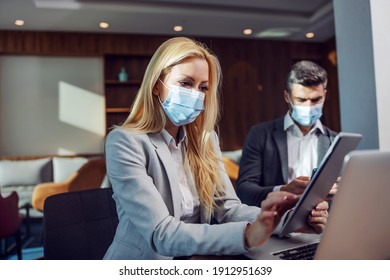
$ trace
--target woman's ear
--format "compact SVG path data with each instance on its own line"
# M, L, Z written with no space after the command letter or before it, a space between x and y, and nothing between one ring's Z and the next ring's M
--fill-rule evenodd
M157 96L158 96L160 91L159 92L159 87L157 83L156 83L152 91L153 94Z
M160 95L161 91L161 79L159 78L156 82L153 88L152 93L157 96Z

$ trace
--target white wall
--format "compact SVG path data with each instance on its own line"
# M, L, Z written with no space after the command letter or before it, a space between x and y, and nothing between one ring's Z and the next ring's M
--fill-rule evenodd
M381 150L390 151L390 114L389 110L390 106L390 85L389 80L390 58L390 38L389 34L390 20L389 14L390 8L390 1L386 0L374 0L370 1L371 8L372 28L373 38L374 60L375 70L376 92L379 139L379 146Z
M12 56L0 56L0 155L27 155L50 154L83 153L101 153L103 149L103 140L105 132L105 122L103 84L103 63L101 58L65 57Z
M359 146L360 149L378 149L379 146L375 80L375 72L373 58L373 48L370 9L370 0L333 0L335 21L337 58L337 62L339 79L339 88L341 127L342 131L362 133L363 138Z
M341 128L345 131L358 132L363 134L363 139L359 147L363 149L371 149L390 150L390 118L388 112L390 105L390 87L388 70L390 66L390 38L387 33L390 25L390 18L388 14L390 7L390 1L386 0L333 0L335 18L340 97Z

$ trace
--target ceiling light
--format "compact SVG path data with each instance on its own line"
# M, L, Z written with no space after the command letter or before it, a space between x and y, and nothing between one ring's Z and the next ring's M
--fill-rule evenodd
M179 25L175 26L174 26L173 30L177 32L179 32L183 30L183 27Z
M255 37L262 38L280 38L287 37L299 31L299 28L293 27L287 27L283 28L273 28L265 30L262 31L256 34Z
M316 35L312 32L308 32L307 34L306 32L306 38L310 39L314 37Z
M21 20L19 19L15 21L15 25L19 26L23 26L24 24L24 20Z
M251 35L253 31L251 31L253 30L248 28L243 30L243 34L247 35Z
M61 9L66 9L77 10L81 9L84 4L78 3L83 1L71 0L34 0L35 6L38 8L42 8Z
M109 26L110 25L106 22L100 22L99 24L100 28L105 29L107 29Z

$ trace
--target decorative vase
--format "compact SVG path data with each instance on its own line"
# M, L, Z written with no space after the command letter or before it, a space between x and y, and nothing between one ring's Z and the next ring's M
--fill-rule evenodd
M119 81L124 82L128 80L128 76L126 71L124 67L122 67L120 72L118 76Z

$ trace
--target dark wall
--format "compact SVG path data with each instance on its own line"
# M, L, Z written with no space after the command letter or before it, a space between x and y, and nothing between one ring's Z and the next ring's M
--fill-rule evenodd
M335 39L323 43L310 43L245 39L201 38L196 38L207 45L219 58L223 72L222 115L219 125L222 150L231 150L241 148L249 129L252 125L284 115L288 109L283 97L283 91L285 87L285 81L288 70L292 64L301 59L308 59L318 62L328 71L329 78L327 99L324 110L323 122L336 131L340 131L340 122L337 73L337 68L329 58L329 54L335 50ZM93 56L102 56L106 54L147 54L152 55L159 45L169 37L114 34L46 32L0 31L0 54L29 55Z

